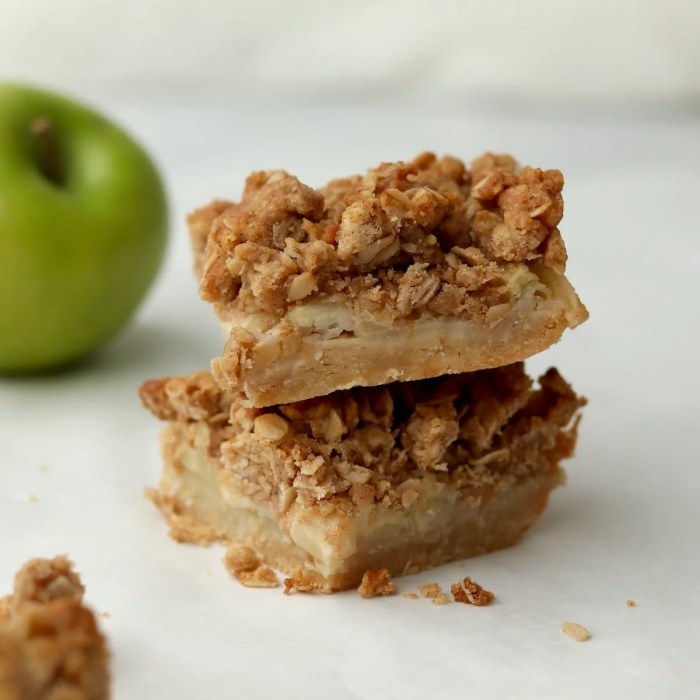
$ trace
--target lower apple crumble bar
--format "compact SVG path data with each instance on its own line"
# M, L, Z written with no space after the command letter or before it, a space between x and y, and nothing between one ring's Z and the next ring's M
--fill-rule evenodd
M500 368L421 381L339 391L331 395L267 409L250 409L232 394L222 391L209 373L148 381L141 389L141 399L157 418L169 422L162 435L164 470L160 486L151 496L169 520L171 536L180 541L207 543L220 540L233 545L251 547L265 563L303 579L315 589L329 592L358 586L365 571L384 568L396 576L511 545L543 513L550 491L563 481L560 460L571 455L575 446L579 409L585 403L552 368L534 386L520 363Z
M356 386L370 386L498 367L525 359L555 343L565 330L586 320L588 313L564 275L567 256L558 227L563 211L561 172L519 167L511 157L487 154L474 161L469 170L457 158L423 154L409 163L386 163L362 176L336 180L316 191L283 171L256 172L248 178L241 202L216 201L189 216L196 271L201 275L201 296L213 304L228 333L224 354L212 362L213 374L223 388L242 392L250 406L264 406L297 401Z
M95 616L82 602L84 588L70 561L62 555L51 560L38 559L28 562L16 575L13 595L0 600L0 699L5 700L106 700L109 696L108 654L105 639L98 629Z

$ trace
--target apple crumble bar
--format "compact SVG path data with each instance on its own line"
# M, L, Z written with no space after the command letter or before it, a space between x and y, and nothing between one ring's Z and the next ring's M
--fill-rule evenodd
M229 335L223 355L212 362L214 377L225 389L242 391L248 404L258 407L301 400L356 386L371 386L508 365L540 352L587 318L587 312L564 275L567 256L558 227L563 211L561 172L518 166L510 156L484 154L467 169L460 159L423 154L409 163L385 163L364 175L337 180L316 191L284 171L256 172L248 178L240 203L217 201L189 215L189 225L202 298L212 302Z
M328 592L358 586L367 570L387 569L392 577L514 544L545 509L549 492L563 480L560 461L572 454L576 440L579 408L585 403L552 368L534 386L520 362L506 367L413 382L349 389L319 398L263 409L245 407L238 395L222 390L209 373L149 381L141 387L142 402L158 418L167 422L162 437L164 469L160 488L151 495L168 520L175 539L205 544L218 539L234 546L247 546L267 564L292 575L290 587Z
M50 560L38 559L28 562L16 575L13 595L0 600L0 699L5 700L106 700L109 696L108 654L105 639L99 630L93 612L84 606L82 601L84 588L79 577L66 557L60 556Z

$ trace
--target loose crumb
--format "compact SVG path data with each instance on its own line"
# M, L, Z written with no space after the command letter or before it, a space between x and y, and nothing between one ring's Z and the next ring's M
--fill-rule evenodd
M279 581L274 571L269 566L261 566L251 571L242 571L237 573L236 577L242 585L247 587L270 588L279 587Z
M370 570L366 571L363 576L362 581L358 589L358 591L363 598L371 598L371 597L392 595L397 592L396 584L390 580L389 570L385 569Z
M637 605L636 601L632 599L628 599L626 602L627 607L636 607Z
M106 611L103 611L99 613L98 612L98 616L103 619L107 619L111 618L111 614L110 613Z
M13 594L0 599L0 697L4 699L105 700L109 697L109 653L106 640L98 627L95 614L83 604L84 587L70 560L63 555L50 559L36 559L26 563L16 575Z
M453 597L456 602L478 606L486 605L492 602L494 598L494 594L481 586L468 577L452 585L451 590Z
M422 595L426 598L435 598L439 595L442 595L442 591L440 587L437 583L433 582L419 586L418 589Z
M407 599L418 599L419 597L416 593L410 592L405 592L404 594L403 592L403 597Z
M435 605L443 605L447 604L451 601L448 596L441 592L432 599L432 603Z
M36 495L32 494L30 494L28 498L29 503L34 504L38 503L39 501L38 497Z
M293 590L304 593L314 593L320 590L321 586L318 580L319 576L317 573L311 570L300 567L293 572L292 576L284 579L284 587L283 594L290 595Z
M253 571L259 567L261 563L255 552L250 547L242 546L233 546L228 549L224 555L223 562L227 570L234 576L242 572L249 572Z
M580 624L571 622L566 622L561 625L562 632L576 642L583 642L589 640L591 636L588 630Z
M247 587L270 588L279 586L279 581L276 574L270 567L263 565L252 548L244 546L229 547L224 556L223 561L226 568L241 584Z

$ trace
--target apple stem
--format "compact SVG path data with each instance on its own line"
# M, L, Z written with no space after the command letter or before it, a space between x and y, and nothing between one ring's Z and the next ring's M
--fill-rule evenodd
M63 177L61 156L52 121L47 117L38 117L31 122L30 129L30 133L35 139L38 149L38 153L39 165L42 173L48 180L56 185L63 185Z

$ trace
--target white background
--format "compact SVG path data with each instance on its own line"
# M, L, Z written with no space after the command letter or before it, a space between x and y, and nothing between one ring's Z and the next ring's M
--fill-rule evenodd
M471 104L476 100L568 106L581 104L655 107L667 103L686 108L700 104L700 4L695 0L460 0L196 0L3 0L0 21L0 72L88 94L103 92L137 95L142 100L166 96L185 97L192 101L215 98L229 104L246 104L250 99L271 101L282 107L292 101L342 102L406 100Z
M10 590L12 574L28 557L66 552L75 559L87 585L89 603L112 616L102 621L113 649L115 698L425 698L695 698L699 681L700 475L697 465L700 376L697 290L700 279L698 216L700 122L691 107L695 74L659 108L637 94L634 110L582 89L570 104L563 83L547 98L543 83L533 83L547 104L519 98L515 70L501 72L505 103L466 88L469 71L462 71L452 100L447 67L431 101L421 100L421 89L432 82L424 76L415 85L389 67L406 47L399 39L374 70L356 67L362 80L341 95L328 81L341 70L317 54L318 76L308 84L290 74L303 72L312 59L293 51L286 66L241 69L252 83L266 74L263 94L247 88L213 59L228 56L222 42L194 42L211 2L199 2L189 15L178 3L135 24L136 4L76 6L59 20L53 3L24 5L6 0L0 25L0 67L12 59L16 74L74 91L116 117L149 146L167 178L173 215L170 246L161 276L131 326L85 368L59 376L0 380L0 591ZM569 275L590 310L591 320L529 363L534 374L554 363L589 400L567 486L555 493L548 511L519 547L398 581L403 592L430 580L446 585L467 574L497 593L497 604L481 609L397 598L365 601L352 592L329 597L284 597L279 590L244 590L222 569L220 548L200 549L170 542L161 519L141 493L159 479L158 426L138 404L136 389L147 378L204 368L222 346L212 312L196 295L182 219L185 212L215 196L236 197L249 170L283 166L313 185L387 159L407 158L426 148L471 157L486 149L509 151L530 164L563 169L566 179L563 233L570 253ZM354 26L357 54L375 51L348 7L333 11L339 38L323 40L348 52ZM441 52L438 32L420 6L403 3L400 37L419 24ZM664 44L661 30L646 42L691 65L692 51L680 39ZM587 626L594 637L577 645L558 630L567 619ZM667 20L685 18L676 36L686 37L695 2L668 11ZM228 7L220 4L218 38L233 30ZM288 33L314 33L287 8ZM550 64L572 60L552 36ZM561 3L586 33L580 5ZM388 12L386 4L357 4L357 13ZM401 86L401 107L388 100L384 87ZM257 47L256 25L248 23L248 47ZM586 57L580 43L568 42L581 65ZM299 84L300 98L274 91ZM167 43L173 44L171 64L161 61ZM605 12L621 12L632 3L616 3ZM469 44L488 40L473 28ZM602 2L584 5L601 16ZM156 65L146 60L150 43ZM584 77L576 85L597 85Z

